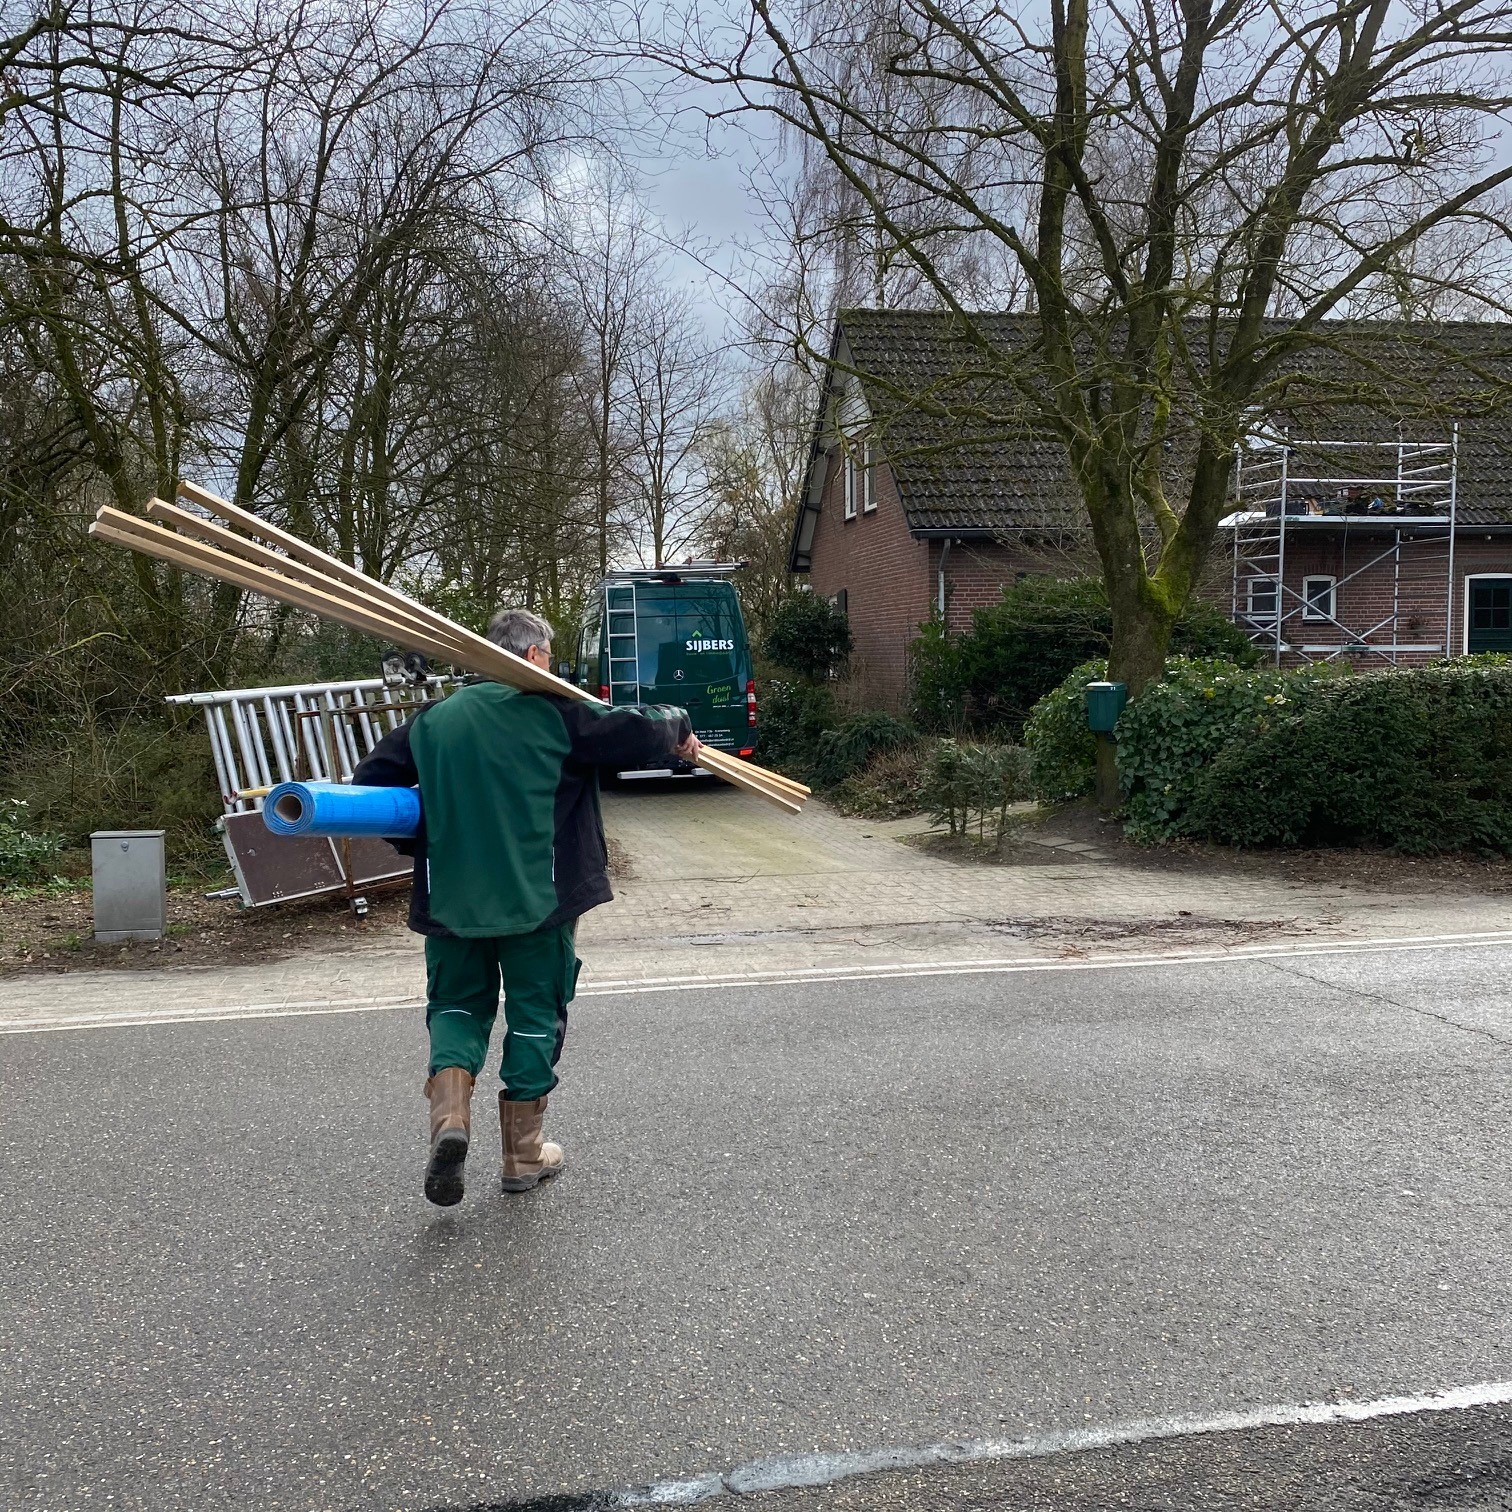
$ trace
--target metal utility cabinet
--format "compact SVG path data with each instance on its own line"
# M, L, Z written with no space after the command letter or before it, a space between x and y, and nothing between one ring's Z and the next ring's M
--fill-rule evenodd
M98 831L91 834L95 939L104 942L162 939L166 928L166 872L164 830Z

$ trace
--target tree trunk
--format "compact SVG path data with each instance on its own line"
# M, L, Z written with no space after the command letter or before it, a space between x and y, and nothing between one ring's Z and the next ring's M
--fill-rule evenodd
M1130 585L1130 592L1112 594L1113 633L1109 657L1108 680L1127 684L1130 700L1138 699L1148 685L1161 676L1176 616L1153 601L1147 587L1141 593L1137 585ZM1116 755L1116 739L1110 735L1097 736L1095 801L1106 811L1117 810L1122 802Z

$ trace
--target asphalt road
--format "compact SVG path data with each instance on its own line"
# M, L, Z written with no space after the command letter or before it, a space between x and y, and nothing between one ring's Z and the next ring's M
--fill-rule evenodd
M431 1509L578 1493L798 1456L961 1439L996 1439L1321 1398L1359 1399L1512 1378L1508 1131L1512 1100L1512 948L1478 947L603 996L578 1003L552 1120L571 1167L554 1187L508 1200L492 1189L494 1121L485 1101L471 1192L458 1210L431 1210L420 1197L422 1038L417 1016L398 1011L0 1036L0 1504L9 1509ZM877 1506L1019 1506L961 1494ZM969 1490L1006 1471L954 1466Z

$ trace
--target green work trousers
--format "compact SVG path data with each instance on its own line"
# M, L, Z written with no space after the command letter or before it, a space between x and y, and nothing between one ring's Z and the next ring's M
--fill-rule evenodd
M557 1084L554 1068L562 1050L567 1026L567 1006L573 997L580 965L574 950L575 922L558 927L517 935L486 938L426 937L430 1074L449 1067L462 1067L476 1078L483 1068L503 986L506 1025L500 1071L507 1100L531 1101L551 1091Z

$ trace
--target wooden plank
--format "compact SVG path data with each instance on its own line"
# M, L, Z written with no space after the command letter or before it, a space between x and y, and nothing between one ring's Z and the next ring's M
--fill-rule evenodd
M392 587L375 581L355 568L252 512L188 481L178 483L179 494L258 536L282 546L291 556L388 603L436 631L444 630L459 638L497 666L502 656L514 664L551 679L552 690L580 700L599 701L584 689L548 674L443 616ZM773 785L809 797L810 789L779 774L749 763L743 768L761 780L770 779ZM516 686L527 686L505 676L500 679Z
M764 780L766 776L761 770L748 767L746 763L708 746L703 746L695 760L696 764L733 785L755 793L777 806L794 813L801 812L803 799Z
M722 767L728 767L748 772L777 789L801 798L811 797L811 790L802 784L779 773L734 756L722 748L705 746L704 750L709 751L714 755Z
M763 795L780 796L800 806L809 794L779 774L757 767L714 747L703 746L696 761L710 772L738 786L748 786L740 778L748 778Z
M443 626L463 644L471 647L495 669L486 673L508 684L536 691L548 691L579 701L599 702L593 695L507 651L386 584L381 583L260 516L187 481L180 480L177 493L265 541L281 546L293 557L367 593L372 598L395 607L437 630ZM502 669L511 665L520 671L520 677L506 676Z
M278 570L183 535L104 505L89 533L144 552L164 561L291 604L369 634L391 639L448 662L530 691L580 690L429 610L425 612L426 626L422 631L407 615L405 622L344 583L319 587L284 576L286 565L280 558ZM737 786L753 792L789 812L799 813L804 796L790 780L712 750L706 769ZM353 569L347 571L361 585L372 582Z
M728 761L737 762L741 768L752 772L771 785L800 798L811 797L811 789L780 772L762 767L743 759L732 756L721 748L719 754Z
M179 494L257 536L281 546L294 558L387 603L435 631L447 630L465 645L475 648L494 667L502 668L499 658L549 679L551 691L580 700L600 702L586 690L547 673L480 636L464 629L424 604L376 580L256 514L190 482L179 481ZM788 792L810 796L810 788L753 763L744 763L741 769ZM494 675L516 686L527 686L492 669L484 675Z
M186 538L105 505L89 529L89 533L142 552L172 565L214 577L238 587L255 591L382 638L401 637L401 631L392 622L364 612L330 596ZM456 655L453 648L416 633L402 633L402 643L449 663Z
M315 568L278 553L256 541L235 533L155 497L147 505L146 516L172 526L177 530L219 547L228 554L263 567L372 612L377 607L356 589L340 583ZM408 613L382 605L384 618L391 618L396 625L403 624L439 641L451 641L453 637L443 636Z

